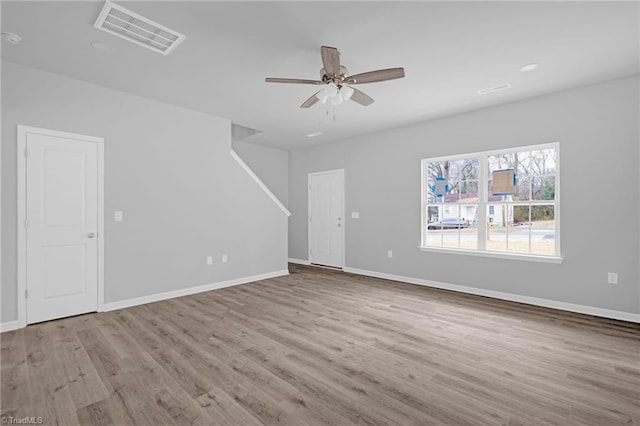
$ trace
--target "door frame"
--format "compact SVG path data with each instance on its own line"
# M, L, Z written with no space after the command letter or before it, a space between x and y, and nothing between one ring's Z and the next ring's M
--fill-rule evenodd
M18 232L17 249L17 275L18 279L17 294L18 327L27 327L27 300L26 296L27 282L27 269L26 258L27 254L26 223L27 218L26 205L26 193L27 189L26 182L26 151L27 135L32 134L37 134L55 137L59 137L97 144L97 177L98 181L97 196L97 228L98 240L97 253L98 257L97 262L97 292L98 296L97 305L97 311L102 311L104 303L104 184L104 138L28 126L18 124L17 129L17 228Z
M309 253L311 249L311 228L310 224L311 206L311 178L314 176L326 174L339 173L342 179L342 216L343 220L342 227L342 236L341 240L342 248L342 257L341 262L342 264L339 269L343 270L346 266L345 262L346 256L346 247L345 240L346 228L345 205L346 196L345 193L345 169L333 169L318 172L308 173L307 188L308 193L307 220L306 225L307 223L308 233L307 255L310 265L311 263L311 257Z

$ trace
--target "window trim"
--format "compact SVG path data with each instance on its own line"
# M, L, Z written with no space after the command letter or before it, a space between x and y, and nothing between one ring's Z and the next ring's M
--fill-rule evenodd
M496 258L554 263L560 263L565 259L562 257L561 244L560 220L561 214L560 197L560 164L561 160L560 143L556 141L547 143L492 150L435 157L421 159L420 163L421 171L421 206L420 251L453 254L460 254ZM484 244L486 240L486 227L478 226L478 247L484 247L473 250L457 248L427 246L425 241L426 235L426 208L429 203L426 200L425 162L450 161L471 158L478 158L478 223L486 223L488 200L487 176L488 156L516 152L538 150L555 148L556 154L555 189L555 196L553 201L555 225L554 233L555 239L555 254L551 256L531 254L493 251L486 250ZM527 200L527 204L533 205L540 204L549 205L548 200Z

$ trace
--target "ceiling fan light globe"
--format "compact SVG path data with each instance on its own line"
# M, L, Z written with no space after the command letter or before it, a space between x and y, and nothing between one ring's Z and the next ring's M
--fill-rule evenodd
M321 103L324 104L327 102L328 98L328 96L325 89L323 87L323 89L319 91L317 95L316 95Z
M327 95L328 98L333 98L338 95L338 89L336 84L332 82L325 87L325 88Z
M343 97L340 93L336 93L338 94L331 99L332 105L336 106L337 105L341 105L343 102Z
M340 91L340 93L345 101L350 99L354 92L354 89L348 86L344 85L343 85Z

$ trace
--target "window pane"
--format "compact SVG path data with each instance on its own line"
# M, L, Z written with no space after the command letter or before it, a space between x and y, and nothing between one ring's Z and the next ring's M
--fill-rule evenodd
M458 202L463 203L474 203L474 204L478 202L478 180L463 180L458 183L458 188L460 196Z
M531 199L531 178L527 176L518 175L517 177L516 192L513 197L513 201L527 201Z
M530 151L530 163L528 169L530 175L546 175L555 174L556 170L556 153L555 149L543 149L541 150L536 150Z
M427 217L427 223L430 223L439 221L440 216L439 212L439 208L436 206L429 206L428 205L426 219Z
M442 231L440 230L432 230L428 229L426 235L426 246L435 247L442 247Z
M503 204L492 204L487 207L487 221L488 219L486 248L490 251L499 251L506 252L507 248L507 233L508 231L506 226L508 213L507 205Z
M433 203L441 202L450 203L458 203L461 199L477 198L478 164L478 158L463 159L446 161L435 161L426 163L425 169L427 188L427 203ZM444 189L443 183L447 185L446 193ZM439 194L445 195L438 197Z
M477 220L475 221L469 220L469 226L460 229L460 249L478 250L478 237ZM477 211L477 206L475 206L475 207Z
M555 176L535 176L532 181L532 200L555 200Z
M531 254L544 255L556 255L555 244L555 214L553 205L531 206Z
M473 223L477 221L477 213L478 205L450 205L445 204L443 205L433 205L427 207L427 215L428 221L426 225L426 245L439 247L452 248L477 249L478 245L477 238L477 226Z
M530 211L531 207L528 205L515 205L513 208L513 221L509 229L508 252L522 254L529 254L530 250L530 230L531 226L530 217Z
M531 187L533 176L541 176L540 170L555 171L555 169L549 169L552 163L555 168L555 163L547 161L547 169L539 167L545 164L544 158L548 158L553 150L541 150L539 151L523 151L519 152L488 156L488 187L489 201L525 201L531 199ZM513 195L500 198L493 196L493 186L492 181L493 171L511 169L515 170L516 178L516 187Z

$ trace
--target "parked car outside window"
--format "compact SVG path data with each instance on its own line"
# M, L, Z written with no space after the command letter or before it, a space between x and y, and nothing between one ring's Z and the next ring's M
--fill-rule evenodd
M428 223L427 229L431 230L440 229L457 229L466 228L470 226L469 221L462 218L448 218L440 222Z

